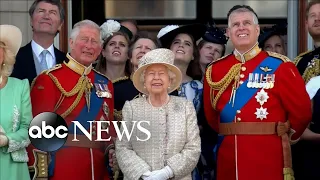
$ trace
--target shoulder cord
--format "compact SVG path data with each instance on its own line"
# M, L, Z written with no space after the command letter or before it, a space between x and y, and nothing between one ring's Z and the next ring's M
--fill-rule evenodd
M50 73L48 73L49 77L51 78L58 89L60 90L61 94L59 99L55 106L54 111L54 112L59 108L63 101L65 97L70 97L76 94L78 94L75 100L72 104L65 112L61 114L61 117L65 118L66 117L72 112L79 103L85 91L90 91L90 90L92 86L90 80L85 76L81 76L78 81L74 88L70 91L68 92L62 87L57 78Z
M320 60L316 60L315 63L315 65L311 67L307 67L302 76L305 81L305 83L309 82L311 78L316 76L320 75Z
M241 63L237 63L231 67L229 71L221 80L217 82L213 82L212 79L211 75L212 73L212 66L210 66L206 72L206 78L209 85L211 87L210 92L210 97L212 106L215 110L218 101L222 94L227 88L234 79L236 84L239 79L238 77L241 69ZM214 98L214 90L219 90L216 96Z

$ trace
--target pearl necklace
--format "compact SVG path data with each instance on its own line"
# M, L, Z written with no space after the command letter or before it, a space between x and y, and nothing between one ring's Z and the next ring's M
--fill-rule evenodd
M2 76L0 74L0 86L3 80Z
M169 102L170 97L168 96L170 95L167 95L167 99L166 99L165 103L164 103L159 107L161 107ZM149 104L153 107L154 107L151 102L150 96L149 95L148 100Z

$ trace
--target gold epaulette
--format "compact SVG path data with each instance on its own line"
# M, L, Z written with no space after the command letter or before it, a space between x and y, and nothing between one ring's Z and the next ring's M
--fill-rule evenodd
M294 58L293 62L297 67L297 65L299 62L303 57L305 55L313 51L311 50L304 52L299 54L296 58Z
M314 50L310 50L299 54L298 56L302 56L308 53L313 51Z
M44 70L38 75L43 74L44 74L44 73L48 75L49 72L50 74L50 72L61 68L63 66L60 64L58 64L53 67L47 70ZM31 84L31 89L32 89L38 76L34 78Z
M60 64L58 64L53 67L49 69L42 72L42 73L46 73L47 75L51 72L61 68L63 66Z
M211 66L212 64L224 59L226 57L232 54L228 54L224 56L215 60L214 60L207 65L207 67Z
M310 66L307 67L302 75L303 80L304 78L305 83L308 83L310 80L312 78L320 75L320 60L318 60L314 62L314 65Z
M292 62L288 57L281 54L269 51L267 51L268 55L279 59L283 61L284 62Z
M66 91L62 86L58 79L51 73L49 73L62 67L60 66L62 65L56 65L55 67L50 69L46 71L46 73L51 79L55 85L61 93L60 97L54 108L54 112L59 108L65 97L70 97L76 95L76 98L72 104L64 113L60 114L62 118L63 117L64 118L70 114L79 103L84 93L88 91L91 87L91 83L90 83L89 79L84 76L81 76L78 80L77 84L69 91Z

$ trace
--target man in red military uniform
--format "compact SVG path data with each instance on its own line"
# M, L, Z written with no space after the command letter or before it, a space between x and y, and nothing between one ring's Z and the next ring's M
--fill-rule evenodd
M43 72L36 78L32 84L31 96L33 115L35 116L43 112L55 112L64 118L69 128L69 134L68 139L62 148L57 151L48 153L37 150L30 146L28 150L30 160L28 165L35 169L35 177L40 178L49 178L53 180L104 180L109 179L104 156L106 150L113 146L112 141L97 142L97 130L99 127L96 122L93 122L92 129L93 141L91 141L79 130L77 130L77 138L80 142L73 142L74 124L70 121L78 121L88 132L90 128L88 121L112 121L114 105L113 98L113 89L112 82L108 78L103 75L98 73L93 69L92 64L97 58L101 51L100 27L95 23L88 20L84 20L74 25L69 42L71 51L62 65L58 65L54 68ZM115 132L111 122L110 122L109 133L102 131L102 139L107 139L110 137L115 137ZM109 126L104 122L101 127L105 129Z
M213 62L207 67L204 85L204 102L205 114L209 123L219 134L219 142L217 146L217 180L281 180L285 178L292 180L293 176L291 160L290 142L297 141L311 120L311 104L302 78L293 63L286 57L276 53L262 51L258 46L257 42L260 31L257 16L251 7L236 5L228 12L228 23L227 34L230 38L235 48L234 52Z

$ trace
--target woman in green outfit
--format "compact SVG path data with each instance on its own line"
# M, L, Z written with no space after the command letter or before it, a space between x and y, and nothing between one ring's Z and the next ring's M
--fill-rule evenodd
M26 148L30 143L28 136L28 127L32 118L29 84L27 80L20 80L10 77L15 61L15 57L20 47L22 40L22 36L21 32L17 27L10 25L0 25L0 180L30 180L27 163L28 159Z

